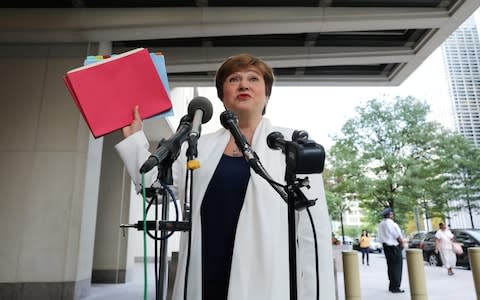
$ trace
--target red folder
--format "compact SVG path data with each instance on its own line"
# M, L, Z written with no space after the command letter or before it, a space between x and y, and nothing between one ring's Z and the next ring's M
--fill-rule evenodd
M133 107L139 104L142 120L172 109L172 105L167 92L152 61L148 50L144 48L138 48L100 61L100 62L77 68L68 72L64 77L64 81L92 134L96 139L130 124L133 118Z

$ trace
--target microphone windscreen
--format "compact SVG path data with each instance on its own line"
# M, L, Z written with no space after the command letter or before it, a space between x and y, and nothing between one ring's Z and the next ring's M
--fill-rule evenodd
M229 121L233 120L235 124L236 122L237 124L237 118L235 113L231 111L226 110L220 114L220 121L222 126L227 129L229 129L228 124Z
M269 148L276 150L280 149L279 143L280 143L283 141L284 137L280 132L271 132L267 137L267 144Z
M206 98L201 96L197 96L189 103L188 108L188 115L192 117L192 119L194 115L197 110L202 110L203 112L202 120L202 124L208 122L211 118L213 114L213 108L211 102Z

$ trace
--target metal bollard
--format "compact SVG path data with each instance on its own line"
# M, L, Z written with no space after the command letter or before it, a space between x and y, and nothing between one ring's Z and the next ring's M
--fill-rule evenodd
M342 255L344 280L345 300L361 300L360 282L359 267L358 252L354 250L347 250L342 251Z
M473 277L475 287L477 299L480 299L480 247L470 247L472 248L468 248L468 255Z
M424 267L423 256L422 250L418 249L407 249L406 253L410 290L411 300L428 300Z

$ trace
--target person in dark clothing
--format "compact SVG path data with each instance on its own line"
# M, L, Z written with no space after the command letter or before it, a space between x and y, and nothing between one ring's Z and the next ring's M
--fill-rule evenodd
M402 256L403 244L403 237L399 225L394 220L394 214L391 208L386 208L382 213L384 220L378 225L378 233L380 242L382 242L387 264L389 283L389 291L393 293L402 293L405 291L400 288L402 276L403 260Z

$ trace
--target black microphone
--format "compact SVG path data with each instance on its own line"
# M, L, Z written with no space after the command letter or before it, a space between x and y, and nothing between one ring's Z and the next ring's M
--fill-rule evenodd
M271 132L267 137L267 143L268 147L274 150L279 150L280 148L284 154L285 152L285 142L283 134L282 134L279 132Z
M263 169L260 164L257 154L251 148L246 139L241 132L237 124L238 123L237 118L235 113L227 110L222 112L220 116L220 120L223 127L229 130L232 135L237 146L242 153L244 157L257 174L263 174Z
M280 184L276 183L271 177L265 169L261 163L257 155L248 143L246 139L241 132L237 124L237 119L236 114L228 110L221 113L220 118L221 123L224 128L228 129L234 138L237 147L241 150L244 157L247 161L252 169L259 175L265 179L270 183L273 188L277 191L284 200L287 200L287 194L283 189Z
M287 168L292 169L293 173L298 174L305 174L322 173L324 168L325 155L325 151L322 145L318 144L312 140L308 140L308 133L305 131L296 131L292 135L292 141L286 141L280 132L271 132L267 137L267 144L269 148L276 150L280 149L286 156L287 164Z
M188 110L188 114L192 120L192 128L189 137L188 141L189 147L187 151L187 154L190 159L197 156L197 142L200 136L201 132L201 124L206 123L211 119L213 112L212 104L206 97L197 96L189 103Z
M188 110L188 114L192 119L192 129L190 135L198 138L201 133L201 124L205 124L211 119L213 112L212 104L206 97L197 96L189 103Z
M165 159L170 158L174 160L178 157L181 146L183 142L187 140L191 130L192 126L191 122L191 118L188 114L182 117L182 118L175 134L168 139L167 140L163 139L159 144L159 146L155 152L149 156L140 169L140 173L145 173L149 171L154 167L162 163Z

